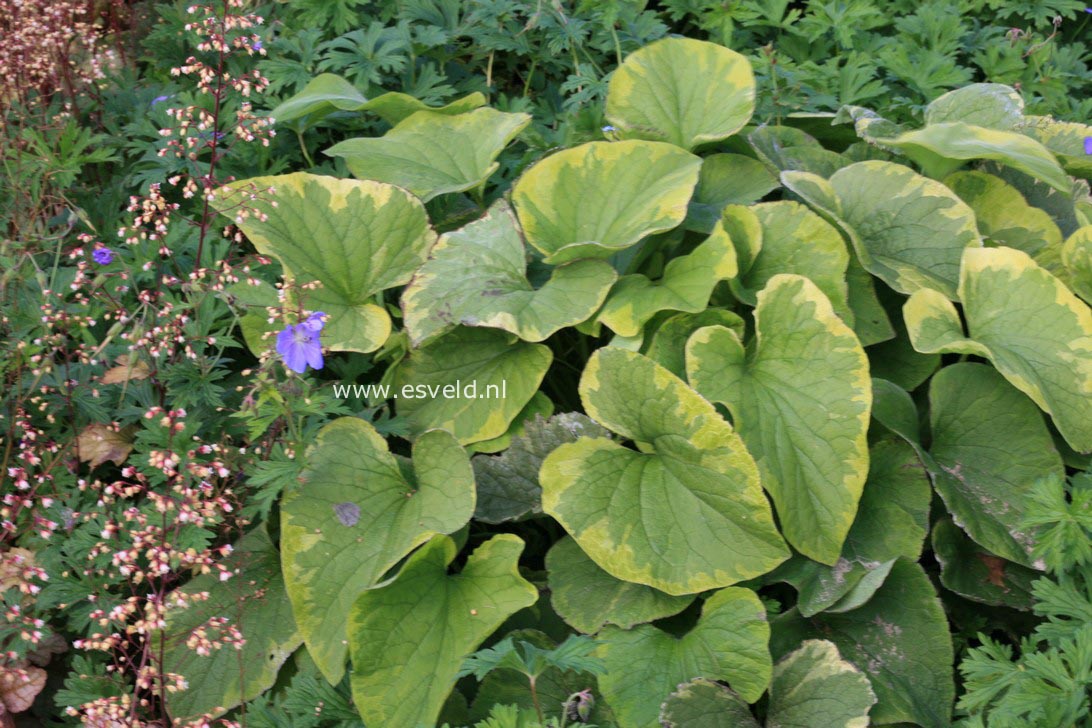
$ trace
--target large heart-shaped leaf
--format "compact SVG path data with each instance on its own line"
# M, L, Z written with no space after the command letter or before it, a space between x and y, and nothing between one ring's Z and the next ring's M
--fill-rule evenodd
M687 229L707 234L712 232L725 207L730 204L751 205L779 186L779 181L764 164L753 158L738 154L713 154L703 159L698 184L689 205L685 224Z
M923 290L910 297L904 308L907 328L917 351L972 354L989 358L1010 383L1030 397L1040 408L1049 413L1062 436L1076 451L1092 451L1092 310L1062 283L1023 252L1008 248L969 249L964 253L959 292L969 333L966 337L955 305L934 291Z
M458 325L500 328L528 341L542 341L560 329L581 323L597 311L617 277L614 267L602 260L578 260L553 269L549 280L536 289L528 280L526 250L518 224L507 202L502 200L495 203L486 215L462 228L442 235L432 250L428 261L419 269L403 295L403 308L408 332L415 346L428 341Z
M599 566L617 578L651 586L670 594L689 594L734 583L769 571L788 555L760 486L758 470L737 434L709 403L664 368L640 354L609 346L592 354L579 384L585 411L600 424L637 444L638 452L611 440L585 438L558 448L546 458L540 474L544 511L557 519Z
M934 555L941 567L940 581L948 589L970 600L995 606L1003 606L1029 612L1035 604L1032 585L1042 574L991 553L975 542L948 517L937 522L933 529L931 538Z
M307 465L299 480L287 489L281 504L281 544L283 569L296 620L317 665L329 682L336 685L343 675L346 655L345 623L355 598L412 550L438 533L451 533L464 526L474 512L474 479L467 454L447 431L428 431L414 442L412 464L389 453L386 442L372 425L358 418L342 417L323 427L307 456Z
M921 288L933 289L955 299L962 251L969 246L981 246L973 211L949 189L939 182L922 176L905 166L883 161L870 161L853 164L834 173L828 181L800 172L784 172L782 181L815 208L827 214L851 240L862 266L898 291L909 294Z
M581 258L604 258L633 245L646 236L674 228L684 220L689 200L698 180L702 160L670 144L644 141L591 142L550 155L525 172L512 188L512 200L529 243L545 255L546 262L557 264Z
M389 336L391 322L386 310L376 303L376 295L386 289L407 283L435 240L423 203L406 191L387 184L297 173L286 175L253 178L229 184L214 197L217 209L234 220L259 251L278 258L288 275L300 286L318 284L318 289L302 291L305 307L326 312L330 316L321 338L328 349L368 352L378 349Z
M795 649L804 639L824 639L834 642L843 658L867 675L878 701L869 714L873 724L913 723L926 728L946 728L951 725L950 716L954 696L953 649L946 617L929 579L919 564L899 559L894 565L885 583L868 602L854 610L839 614L823 613L809 619L793 609L773 620L771 648L776 657Z
M870 450L870 468L856 517L848 534L839 559L832 567L799 556L795 557L777 570L775 576L794 585L799 593L797 608L806 617L825 611L845 611L863 597L867 599L879 587L890 570L892 561L900 557L918 560L927 533L931 491L929 478L915 450L906 442L888 438L874 443Z
M279 123L285 123L306 117L303 126L311 126L326 116L337 111L370 111L392 125L421 110L426 110L450 115L464 113L484 105L486 98L479 92L475 92L441 107L431 107L406 93L390 92L369 100L344 78L331 73L323 73L315 77L299 92L276 107L269 115Z
M240 539L222 565L233 574L227 581L221 581L217 573L199 575L177 591L188 598L188 606L169 606L167 610L162 668L167 672L183 676L188 685L187 690L169 693L168 708L172 717L179 720L204 716L214 718L245 702L253 699L272 686L282 665L301 642L283 582L276 548L263 528L258 528ZM198 631L202 631L206 638L220 644L204 656L186 643ZM239 650L222 640L229 628L239 630L246 639ZM175 605L176 599L167 597L167 605ZM207 593L207 599L198 598L203 593Z
M739 335L744 335L745 323L739 315L729 310L718 308L708 308L698 313L671 315L662 321L653 334L642 352L680 378L685 379L685 344L694 331L706 326L722 326L736 330Z
M687 38L666 38L650 44L629 55L611 76L606 101L606 116L620 136L669 142L689 150L700 144L720 140L737 133L750 119L755 109L755 82L750 63L745 56L715 43Z
M786 126L773 126L764 124L748 134L747 138L748 142L759 158L773 174L777 174L789 170L803 171L826 177L850 163L849 159L835 152L826 149L812 136L801 130Z
M397 399L397 411L406 421L413 436L430 429L447 429L464 445L495 438L505 434L509 426L535 394L552 360L552 352L544 345L513 341L510 335L498 330L461 327L412 352L397 367L392 380L392 390Z
M926 125L959 122L965 122L992 129L1005 130L1011 129L1023 121L1024 100L1015 89L1007 85L990 83L976 83L948 92L932 101L925 109L924 118Z
M849 307L846 274L850 255L839 231L805 206L792 201L779 201L754 205L750 207L730 206L725 209L722 223L736 248L740 272L738 277L730 282L733 293L742 301L754 306L757 294L775 274L794 273L808 278L826 295L845 322L853 326L853 315Z
M688 254L675 257L666 266L660 280L652 281L642 274L626 275L617 281L596 319L623 337L637 336L645 325L658 311L669 310L696 313L704 310L717 283L735 276L737 272L736 256L730 236L719 226L709 237Z
M1024 118L1022 124L1016 129L1036 140L1056 155L1067 172L1075 176L1092 180L1092 159L1086 150L1086 139L1092 137L1092 126L1083 123L1059 120L1046 116L1030 116Z
M1024 526L1026 498L1037 480L1048 477L1064 475L1064 467L1041 414L1032 402L1012 386L993 368L983 364L965 362L943 368L931 379L929 395L932 438L930 453L936 462L934 469L941 471L934 479L936 489L955 518L974 540L998 556L1030 566L1033 562L1034 537Z
M1062 260L1066 270L1068 280L1072 283L1073 290L1088 302L1092 303L1092 225L1082 227L1076 231L1066 240L1062 249Z
M599 680L603 694L614 710L621 728L646 728L657 724L661 706L680 684L697 677L726 681L746 702L756 702L768 686L772 671L772 661L767 647L770 631L763 605L752 590L732 586L716 592L705 602L698 623L681 638L650 625L642 625L627 631L608 626L600 634L601 650L607 671Z
M870 724L868 713L877 700L868 678L856 667L842 658L835 644L825 640L806 640L798 649L781 659L774 667L767 720L768 728L865 728Z
M441 194L467 190L481 185L499 167L496 158L504 148L532 120L528 114L502 112L489 108L482 108L455 116L429 111L417 111L381 137L348 139L325 150L327 155L344 158L354 177L399 185L427 201Z
M694 599L690 596L672 596L645 585L620 580L604 571L584 553L576 542L569 538L564 538L552 547L545 558L552 606L565 621L580 632L591 634L598 632L606 623L626 628L676 614L686 608Z
M679 685L662 705L659 719L661 728L762 728L754 717L747 703L728 687L714 680L703 678L695 678Z
M896 137L877 140L881 145L897 149L918 163L932 177L941 178L956 170L968 160L977 159L993 160L1039 179L1066 195L1073 189L1069 177L1050 151L1034 139L1016 132L991 129L962 122L946 122L928 125L924 128L904 133Z
M971 207L975 214L978 228L981 234L994 245L1018 249L1027 253L1041 265L1060 277L1064 276L1064 267L1061 260L1063 239L1062 233L1046 211L1028 204L1018 190L997 176L977 171L960 171L945 178L945 184Z
M517 562L525 544L515 535L501 534L478 546L457 574L449 574L449 568L457 553L454 541L439 535L411 556L395 578L363 593L356 602L348 620L349 647L353 665L351 683L354 700L363 720L370 726L434 726L441 709L454 684L464 659L511 615L535 602L538 590L519 575Z
M763 484L774 500L785 537L798 551L822 563L835 564L853 520L868 470L867 430L872 398L867 358L856 336L834 312L828 298L809 279L789 274L774 276L759 295L755 316L755 337L746 350L735 330L713 326L695 332L687 344L687 378L706 398L725 404L763 475Z

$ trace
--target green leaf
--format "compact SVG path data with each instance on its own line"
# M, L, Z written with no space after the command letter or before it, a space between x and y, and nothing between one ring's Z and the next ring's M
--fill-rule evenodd
M508 143L531 122L531 116L520 113L505 113L489 108L482 108L454 116L430 111L416 112L379 138L356 138L342 141L326 150L326 155L344 158L354 177L399 185L426 201L442 194L463 191L482 185L499 166L495 160Z
M391 322L386 310L376 303L376 295L384 290L407 283L436 238L421 201L397 187L376 182L345 180L302 173L240 180L221 189L214 202L219 212L234 219L259 252L276 257L298 286L320 284L316 289L301 292L307 309L325 311L329 316L321 341L327 349L370 352L380 348L390 334Z
M965 161L975 159L993 160L1039 179L1065 194L1070 194L1072 187L1069 177L1048 149L1030 137L1014 132L991 129L961 122L948 122L934 124L890 138L878 140L885 146L897 149L920 165L930 176L941 178L961 167Z
M419 349L414 349L398 366L392 378L392 390L397 396L397 411L406 421L413 435L432 429L447 429L464 445L498 437L506 432L510 424L535 394L552 360L552 353L545 345L510 341L510 335L495 330L461 327Z
M972 123L981 127L999 130L1011 130L1023 121L1024 100L1016 90L1007 85L990 83L975 83L946 93L932 101L925 109L924 118L926 125L960 122Z
M479 92L475 92L441 107L434 108L407 94L395 92L386 93L369 101L348 80L331 73L323 73L311 80L301 91L279 105L269 115L281 124L306 117L304 127L311 126L329 114L338 111L371 111L392 125L398 123L415 112L427 110L450 115L468 112L485 104L486 98Z
M1062 276L1065 270L1061 260L1063 236L1059 228L1044 210L1030 205L1016 188L996 176L976 171L965 171L952 174L944 180L945 184L971 207L974 212L979 230L986 239L995 245L1022 250L1057 276Z
M1017 130L1036 140L1056 155L1064 168L1069 174L1086 179L1092 179L1092 158L1085 151L1085 139L1092 136L1092 126L1083 123L1060 120L1045 116L1030 116L1025 118Z
M587 257L604 258L630 247L646 236L674 228L684 220L688 202L697 183L701 162L699 158L669 144L641 141L591 142L552 154L533 166L518 179L512 190L512 200L530 245L545 255L546 262L556 264Z
M909 294L921 288L931 288L955 299L961 253L967 246L981 246L973 211L943 184L919 175L908 167L884 161L869 161L853 164L838 171L827 182L800 172L787 172L782 175L783 182L813 206L833 219L851 241L862 266L899 292Z
M758 700L768 686L772 671L770 654L767 648L770 631L764 608L756 594L748 589L732 587L717 591L704 604L700 618L690 631L679 637L651 625L642 625L628 631L613 627L606 627L601 634L602 652L607 671L600 679L601 690L617 716L620 728L643 728L657 724L661 706L680 684L697 677L726 681L745 701L752 703Z
M650 44L629 55L611 76L606 99L606 117L622 137L666 141L689 150L698 145L724 139L736 133L750 120L755 108L755 82L750 63L744 56L715 43L687 38L666 38Z
M717 325L733 329L742 337L746 324L740 316L726 309L708 308L698 313L690 314L686 313L672 315L667 318L656 328L643 353L664 367L679 378L685 378L685 344L693 332L705 326Z
M719 225L711 235L690 253L673 258L666 266L660 280L652 281L642 274L626 275L617 281L596 319L621 336L632 337L640 334L643 326L659 311L668 310L696 313L704 310L717 283L735 276L737 272L736 257L731 238Z
M1062 260L1067 273L1067 278L1072 284L1072 289L1087 302L1092 302L1092 224L1079 229L1065 241L1062 251Z
M1081 452L1092 451L1092 346L1092 313L1087 305L1023 252L1007 248L969 249L964 253L959 292L970 334L965 338L958 314L950 302L925 289L909 298L903 310L911 339L917 351L972 354L989 358L1006 379L1048 413L1069 445Z
M495 438L477 442L467 446L467 450L472 454L481 453L490 454L500 452L509 448L514 438L523 434L527 423L539 416L549 418L554 412L554 403L539 389L516 416L503 434Z
M936 462L935 487L959 525L976 541L992 553L1028 566L1032 565L1033 535L1023 528L1026 499L1034 483L1041 478L1064 475L1064 466L1040 413L1032 402L1008 383L989 365L967 362L944 367L931 379L929 392L932 439L930 453Z
M546 459L540 472L544 511L558 520L597 564L616 578L652 586L670 594L690 594L754 577L771 570L789 554L774 526L770 509L761 489L757 468L735 432L706 400L661 366L640 354L609 346L592 354L581 378L580 392L586 413L619 436L636 442L640 452L603 438L584 438L556 449Z
M695 678L678 686L677 690L671 694L662 706L659 718L662 728L760 728L760 724L754 718L747 703L726 686L706 678Z
M499 200L485 216L459 229L442 235L431 251L429 260L419 269L403 295L402 305L411 341L416 345L429 341L458 325L500 328L528 341L542 341L562 328L578 324L592 316L600 307L618 275L605 260L578 260L553 269L549 280L537 289L527 279L527 256L519 225L506 201Z
M546 564L552 606L567 623L580 632L593 635L608 623L626 628L676 614L686 608L693 600L693 596L671 596L648 586L619 580L604 571L584 553L576 542L567 537L554 544L546 556Z
M738 300L753 306L758 293L774 275L792 273L807 277L826 295L841 318L852 326L853 314L849 307L846 274L849 261L849 253L839 231L805 206L790 200L753 205L748 208L733 205L725 209L723 223L736 247L740 270L740 275L729 283ZM740 218L754 218L746 222Z
M764 487L772 496L786 539L799 551L822 563L835 564L855 514L868 469L867 430L872 398L867 359L855 335L834 312L828 299L806 278L788 274L774 276L759 295L755 316L755 337L746 350L736 332L719 326L696 331L687 344L687 373L695 388L711 400L725 404L762 473Z
M349 645L353 667L351 685L355 704L366 724L380 726L434 726L442 705L450 692L465 658L472 652L511 615L535 602L538 590L519 575L517 562L525 544L515 535L500 534L475 549L458 575L447 573L457 551L452 539L439 535L412 555L395 578L359 595L348 620Z
M857 513L838 560L832 567L797 556L778 569L775 576L794 585L799 593L797 607L803 616L809 617L822 611L847 611L858 598L871 596L889 572L893 560L901 557L918 560L927 531L931 489L927 473L914 449L905 442L887 438L874 443L870 450L870 468ZM846 599L854 592L856 599Z
M926 381L940 367L941 359L940 354L924 354L915 350L907 333L901 312L901 308L906 299L902 296L885 290L885 308L890 309L892 314L889 318L895 331L895 338L869 346L866 350L870 363L870 374L874 377L888 380L908 391L912 391Z
M779 181L764 164L752 158L738 154L713 154L703 159L698 183L689 205L685 225L688 230L708 234L712 232L725 207L730 204L747 205L755 203L779 186Z
M468 522L475 508L474 479L467 454L447 431L426 432L414 442L412 464L389 453L387 443L369 422L345 416L323 427L307 455L307 465L298 483L287 489L281 505L282 565L295 616L312 657L330 684L337 684L343 675L346 655L345 624L354 600L411 551L437 534L451 534Z
M1032 583L1042 574L988 552L969 538L951 519L946 518L937 522L932 531L932 545L935 556L941 567L940 581L948 589L970 600L995 606L1004 606L1025 611L1031 610L1035 602L1032 593Z
M854 610L839 614L823 613L809 619L802 617L795 608L773 620L771 648L776 657L788 653L806 639L824 639L832 641L845 659L867 675L878 701L869 715L873 724L914 723L925 728L946 728L951 725L950 716L954 696L953 649L946 618L929 579L919 565L900 559L894 565L885 583L868 602Z
M779 728L867 728L870 724L868 713L877 700L869 680L857 667L842 659L835 644L825 640L807 640L797 649L779 661L774 668L767 719L767 726Z
M509 448L498 456L477 455L471 459L477 486L477 504L473 518L486 523L500 523L519 519L531 514L541 513L541 488L539 484L539 470L545 457L563 443L574 442L582 437L609 437L610 433L581 413L562 413L549 418L538 416L526 423L524 433L514 437Z
M163 668L166 672L182 675L189 688L169 695L168 709L175 720L196 718L206 714L216 717L241 704L257 697L274 684L279 669L301 642L285 590L276 549L264 529L258 528L241 538L223 564L233 577L222 582L217 572L197 576L177 591L178 595L192 596L207 592L207 600L192 599L186 607L177 607L172 596L167 599ZM246 641L239 650L226 643L203 656L185 644L194 631L203 629L210 640L220 641L229 627L241 631ZM226 619L228 623L221 627L211 620ZM151 644L160 644L157 636Z
M823 148L818 141L805 132L791 127L762 125L748 135L748 143L771 172L777 174L787 170L803 171L826 177L848 164L850 160L841 155Z

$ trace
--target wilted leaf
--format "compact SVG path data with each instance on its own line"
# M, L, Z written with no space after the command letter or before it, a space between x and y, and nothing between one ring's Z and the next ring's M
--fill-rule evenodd
M76 447L81 461L86 462L93 468L101 465L108 461L111 461L120 466L127 459L133 448L131 438L126 434L127 430L119 431L109 425L101 424L92 424L85 427L76 439Z

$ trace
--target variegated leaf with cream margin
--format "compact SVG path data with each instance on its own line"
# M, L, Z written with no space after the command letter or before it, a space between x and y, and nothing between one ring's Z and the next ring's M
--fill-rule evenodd
M592 353L578 387L585 410L597 422L635 444L636 450L604 438L585 438L559 447L546 458L540 471L543 511L557 519L596 564L617 578L651 586L669 594L690 594L742 581L770 571L789 555L774 525L770 507L761 489L758 470L738 435L713 406L666 369L640 354L609 346Z
M1030 255L1037 263L1061 278L1065 279L1065 269L1061 260L1063 240L1062 232L1046 211L1029 204L1017 189L997 176L978 171L960 171L948 176L944 181L947 186L969 205L975 214L979 232L994 245L1019 249Z
M542 344L532 344L520 341L505 332L493 329L461 327L410 353L395 369L391 382L398 415L405 419L411 435L415 436L430 429L445 429L464 445L493 439L505 434L512 422L534 396L553 358L551 350Z
M633 140L616 142L590 142L552 154L528 169L513 185L511 197L528 243L543 254L547 263L557 264L583 258L606 258L635 244L646 236L675 228L685 219L688 202L698 181L701 159L671 144Z
M953 303L934 291L922 290L910 297L904 307L907 328L915 349L924 352L971 354L988 358L1006 379L1048 413L1069 445L1079 452L1092 451L1092 310L1062 283L1023 252L1009 248L968 249L964 254L959 289L968 331L967 335Z
M540 342L564 327L576 325L595 314L618 276L611 264L600 260L578 260L553 269L549 280L536 289L527 278L527 255L520 229L510 206L502 199L495 203L483 217L459 229L443 234L430 253L429 259L417 272L403 294L402 303L407 330L414 345L421 345L459 325L503 329L526 341Z
M935 289L949 298L955 299L962 252L966 247L981 247L973 211L942 183L927 178L902 165L881 161L855 163L837 171L827 180L803 172L784 172L782 182L838 225L850 240L863 267L899 292L909 294L923 288Z
M716 43L686 38L666 38L650 44L630 54L611 76L606 97L606 117L621 137L665 141L689 150L701 144L722 140L738 132L750 119L755 109L755 81L750 62L742 55Z
M596 319L623 337L634 337L641 333L643 326L659 311L668 310L696 313L705 309L717 283L734 277L737 273L736 254L730 238L723 228L717 227L709 237L688 254L677 256L668 262L660 279L653 282L641 273L624 276L615 284Z
M1077 122L1060 120L1042 116L1027 116L1017 130L1038 141L1056 155L1067 172L1075 176L1092 180L1092 157L1085 152L1085 140L1092 136L1092 126Z
M651 625L641 625L628 631L609 626L600 633L600 651L607 669L598 682L604 696L615 712L620 728L646 728L657 724L661 706L680 684L698 676L727 682L737 694L749 703L755 703L767 688L772 674L772 662L768 647L770 629L763 604L752 590L738 587L729 587L716 592L706 600L696 625L680 638Z
M707 234L712 232L725 206L732 204L751 205L779 186L779 180L763 163L753 158L739 154L724 153L711 155L703 159L698 184L690 201L685 225L688 230Z
M1062 260L1067 273L1067 280L1071 282L1074 292L1081 296L1087 302L1092 303L1092 224L1078 229L1065 242L1062 249Z
M719 325L734 329L742 336L745 329L745 321L737 314L724 308L708 308L701 312L693 314L676 314L668 317L662 321L650 338L642 347L642 352L680 378L685 380L685 345L691 334L698 329L707 326Z
M790 201L777 201L745 207L733 205L725 208L722 223L736 249L740 274L728 283L737 298L751 306L755 305L756 295L775 274L791 274L806 276L826 295L841 318L852 327L854 318L848 303L847 271L849 256L844 240L838 230L804 205Z
M299 286L316 283L320 286L300 292L304 307L330 316L322 333L322 345L331 350L370 352L380 348L391 332L391 318L377 297L384 290L405 284L423 261L436 238L421 200L398 187L380 182L347 180L301 173L240 180L218 190L213 203L221 213L233 219L260 253L274 256L281 262L286 276Z
M335 686L342 678L347 654L345 623L355 599L415 548L437 534L450 534L469 522L475 507L474 477L467 454L447 431L427 431L414 442L412 462L389 452L387 443L371 424L359 418L342 417L323 427L306 456L307 464L298 481L287 488L281 503L281 560L292 608L310 654L326 679Z
M743 439L762 472L764 487L772 496L785 537L797 550L820 563L835 564L855 515L870 463L866 437L872 398L867 358L855 334L835 313L828 298L808 279L797 275L781 274L773 276L757 297L754 338L746 349L736 331L721 327L701 328L692 335L686 346L687 375L694 388L710 400L726 404Z
M962 87L944 94L930 102L924 111L924 120L926 125L957 122L964 122L991 129L1002 130L1010 130L1023 122L1024 100L1015 89L1007 85L992 83L977 83Z
M326 116L337 111L367 111L375 114L388 123L394 125L416 112L426 110L437 113L452 115L468 112L485 104L487 99L478 91L439 107L431 107L413 96L398 92L388 92L369 100L347 80L333 73L323 73L315 77L299 92L276 107L269 115L278 123L283 124L305 118L304 128L312 125Z
M394 578L362 593L353 607L347 626L353 668L351 686L355 704L367 725L418 727L434 726L466 657L514 613L535 603L539 592L519 574L518 560L525 543L515 535L500 534L477 547L457 574L448 573L458 549L448 536L437 536L412 555Z
M855 666L842 658L835 643L825 640L804 640L798 649L782 658L774 667L766 722L767 728L865 728L870 725L869 710L877 702L869 679Z
M755 719L748 704L726 685L708 678L699 677L680 684L661 706L659 725L663 728L761 728L761 724Z
M441 194L463 191L482 185L499 166L496 159L510 141L531 122L531 116L521 113L505 113L487 107L456 115L427 111L416 112L390 130L383 137L347 139L325 150L326 155L343 158L354 177L390 183L405 188L426 202Z

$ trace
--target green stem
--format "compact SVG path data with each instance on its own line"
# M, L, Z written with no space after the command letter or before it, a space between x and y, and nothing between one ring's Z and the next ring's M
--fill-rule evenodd
M297 127L296 134L300 148L305 159L309 167L314 167L314 162L307 149L304 139L303 131Z

